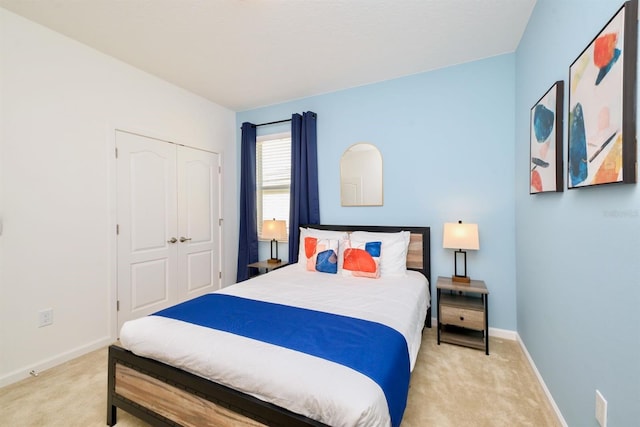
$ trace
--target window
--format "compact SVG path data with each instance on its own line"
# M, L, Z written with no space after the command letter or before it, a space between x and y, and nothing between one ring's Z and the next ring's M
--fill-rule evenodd
M264 219L277 219L286 221L288 230L289 209L291 174L291 133L285 133L262 136L257 138L256 155L256 181L257 215L258 236L262 235L262 223Z

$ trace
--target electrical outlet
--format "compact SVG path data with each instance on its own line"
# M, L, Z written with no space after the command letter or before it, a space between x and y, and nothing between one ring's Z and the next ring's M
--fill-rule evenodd
M595 412L595 416L601 427L607 427L607 402L599 391L600 390L596 390Z
M49 309L45 309L38 312L38 327L42 327L50 325L53 323L53 310L54 309L50 308Z

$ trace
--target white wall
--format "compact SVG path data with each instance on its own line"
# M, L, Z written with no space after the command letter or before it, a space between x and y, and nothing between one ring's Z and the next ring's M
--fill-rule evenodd
M114 131L115 127L139 131L188 145L220 153L223 160L224 253L223 264L224 285L232 283L236 277L237 223L235 120L234 113L0 8L0 217L4 225L0 244L0 386L24 377L32 369L41 370L111 342L116 336L113 307L115 299L114 226L115 218L113 157ZM54 309L54 324L40 329L37 325L37 311L46 308Z

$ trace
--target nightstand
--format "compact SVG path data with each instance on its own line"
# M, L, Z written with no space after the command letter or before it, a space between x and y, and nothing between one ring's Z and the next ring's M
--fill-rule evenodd
M266 274L267 273L272 270L285 266L289 263L282 261L276 263L272 263L265 260L266 261L260 261L252 263L247 266L249 268L254 268L258 269L258 274L260 274L260 269L264 269Z
M488 297L489 293L483 280L473 280L468 284L464 284L453 282L450 277L439 276L437 280L437 318L438 322L437 331L438 346L441 341L454 344L485 350L485 354L489 356L488 309Z

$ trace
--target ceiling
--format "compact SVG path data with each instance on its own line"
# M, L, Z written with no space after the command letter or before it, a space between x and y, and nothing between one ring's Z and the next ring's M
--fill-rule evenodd
M405 76L515 51L537 0L0 0L0 6L228 108L240 111Z

